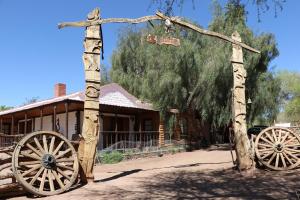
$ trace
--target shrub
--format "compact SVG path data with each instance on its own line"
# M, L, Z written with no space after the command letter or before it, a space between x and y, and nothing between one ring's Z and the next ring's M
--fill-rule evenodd
M101 157L102 157L101 159L101 163L106 164L112 164L120 162L124 159L124 155L121 153L117 151L113 151L111 152L107 152L102 154Z

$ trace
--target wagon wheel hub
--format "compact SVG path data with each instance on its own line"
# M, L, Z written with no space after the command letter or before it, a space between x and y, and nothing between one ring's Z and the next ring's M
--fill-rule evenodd
M275 144L275 147L274 148L277 153L282 153L284 149L284 145L280 143Z
M42 158L42 165L47 169L54 169L56 166L56 160L54 156L50 154L45 154Z

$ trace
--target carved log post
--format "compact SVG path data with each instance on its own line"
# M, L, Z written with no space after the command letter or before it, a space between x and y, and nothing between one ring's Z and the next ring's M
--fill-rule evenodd
M86 33L85 37L84 44L85 51L83 55L83 59L85 70L86 87L85 90L84 117L83 121L82 136L78 150L79 158L82 170L81 177L81 181L84 182L93 181L93 169L94 161L98 139L99 129L99 106L100 84L100 52L102 45L100 34L100 26L98 25L86 27ZM88 21L94 21L100 18L98 7L88 14Z
M165 146L164 145L164 131L165 133L164 126L164 122L161 118L159 126L159 147Z
M246 71L243 65L243 56L242 47L233 43L233 49L232 60L231 60L233 67L233 106L234 128L236 148L237 157L238 165L239 169L242 170L249 169L252 165L250 150L250 142L247 136L246 113L245 87ZM235 31L232 35L232 39L241 42L241 38L238 32Z

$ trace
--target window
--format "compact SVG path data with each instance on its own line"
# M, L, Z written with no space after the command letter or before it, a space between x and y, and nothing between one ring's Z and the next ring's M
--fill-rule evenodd
M153 123L151 119L146 119L148 120L144 120L144 131L153 131Z
M10 134L11 132L11 125L9 124L3 124L3 133L6 134Z

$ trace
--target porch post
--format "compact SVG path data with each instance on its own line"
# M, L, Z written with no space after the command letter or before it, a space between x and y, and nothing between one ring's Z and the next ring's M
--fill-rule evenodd
M68 121L69 112L68 109L69 111L69 105L67 101L65 104L65 130L66 138L69 139L68 132L69 119Z
M56 106L53 106L53 114L52 127L52 131L56 131Z
M181 132L181 131L179 123L179 118L178 114L175 114L176 119L175 128L174 126L174 131L175 135L174 133L174 139L178 141L182 138L180 138Z
M1 117L0 122L0 133L3 133L3 119Z
M24 128L24 134L28 133L27 132L27 113L25 113L24 119L25 117Z
M35 118L32 118L31 122L31 126L32 128L31 132L34 132L35 130L35 119L37 118L33 117Z
M116 113L115 116L115 143L116 143L118 138L117 137L117 136L118 132L117 134L118 129L117 118L118 120L117 115ZM111 135L111 137L112 137L112 136ZM111 138L111 140L112 140L112 139ZM112 145L112 144L111 143L111 145Z
M140 141L141 144L142 140L142 126L141 122L142 120L141 119L141 115L139 115L139 131Z
M104 138L103 133L104 135L103 130L103 120L104 116L102 115L100 115L100 134L99 132L100 136L100 142L99 140L100 144L99 145L101 151L104 147Z
M41 107L40 112L40 130L43 130L43 110Z
M159 129L159 147L160 147L164 146L164 131L165 133L164 126L164 122L161 118L160 120Z
M14 116L12 114L11 121L11 135L15 134L14 133Z

